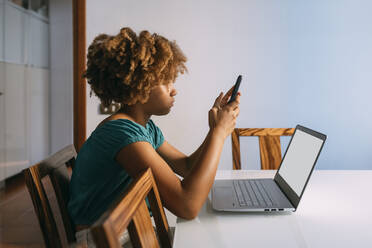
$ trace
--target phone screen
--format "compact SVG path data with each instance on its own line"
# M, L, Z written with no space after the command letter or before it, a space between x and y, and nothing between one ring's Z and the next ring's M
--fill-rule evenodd
M242 77L243 76L239 75L234 86L234 88L231 96L229 101L227 102L229 103L233 102L235 99L239 89L242 78Z

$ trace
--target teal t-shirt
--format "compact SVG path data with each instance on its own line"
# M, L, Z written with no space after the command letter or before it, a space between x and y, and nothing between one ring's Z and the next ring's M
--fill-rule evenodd
M140 141L144 141L149 142L155 150L160 147L164 141L163 135L160 129L150 119L146 125L146 128L141 125L126 119L119 119L109 121L98 127L90 136L84 144L78 154L76 160L70 183L70 198L68 204L68 211L74 223L80 225L89 225L93 224L118 196L130 183L132 179L126 172L122 166L115 161L116 154L124 147L132 143Z

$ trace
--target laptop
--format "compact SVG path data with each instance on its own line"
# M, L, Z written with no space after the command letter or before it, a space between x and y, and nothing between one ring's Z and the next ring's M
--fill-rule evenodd
M323 146L327 136L305 127L297 125L293 135L282 159L280 166L275 175L274 179L253 179L215 180L212 190L212 208L219 211L255 212L264 211L296 211Z

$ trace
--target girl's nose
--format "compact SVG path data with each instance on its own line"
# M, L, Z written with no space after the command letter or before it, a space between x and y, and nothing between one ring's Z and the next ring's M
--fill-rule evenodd
M178 92L177 91L174 87L172 87L170 95L173 97L173 96L177 95Z

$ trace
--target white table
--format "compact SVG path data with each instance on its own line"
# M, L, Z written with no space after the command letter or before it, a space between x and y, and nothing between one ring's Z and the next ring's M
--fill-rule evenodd
M189 221L178 218L177 222L173 247L178 248L185 247L189 248L206 247L306 247L349 247L372 247L372 170L326 171L320 170L314 172L310 180L296 212L288 213L230 213L214 211L211 207L210 199L205 203L197 218ZM275 171L243 171L218 171L216 178L232 178L273 177Z

